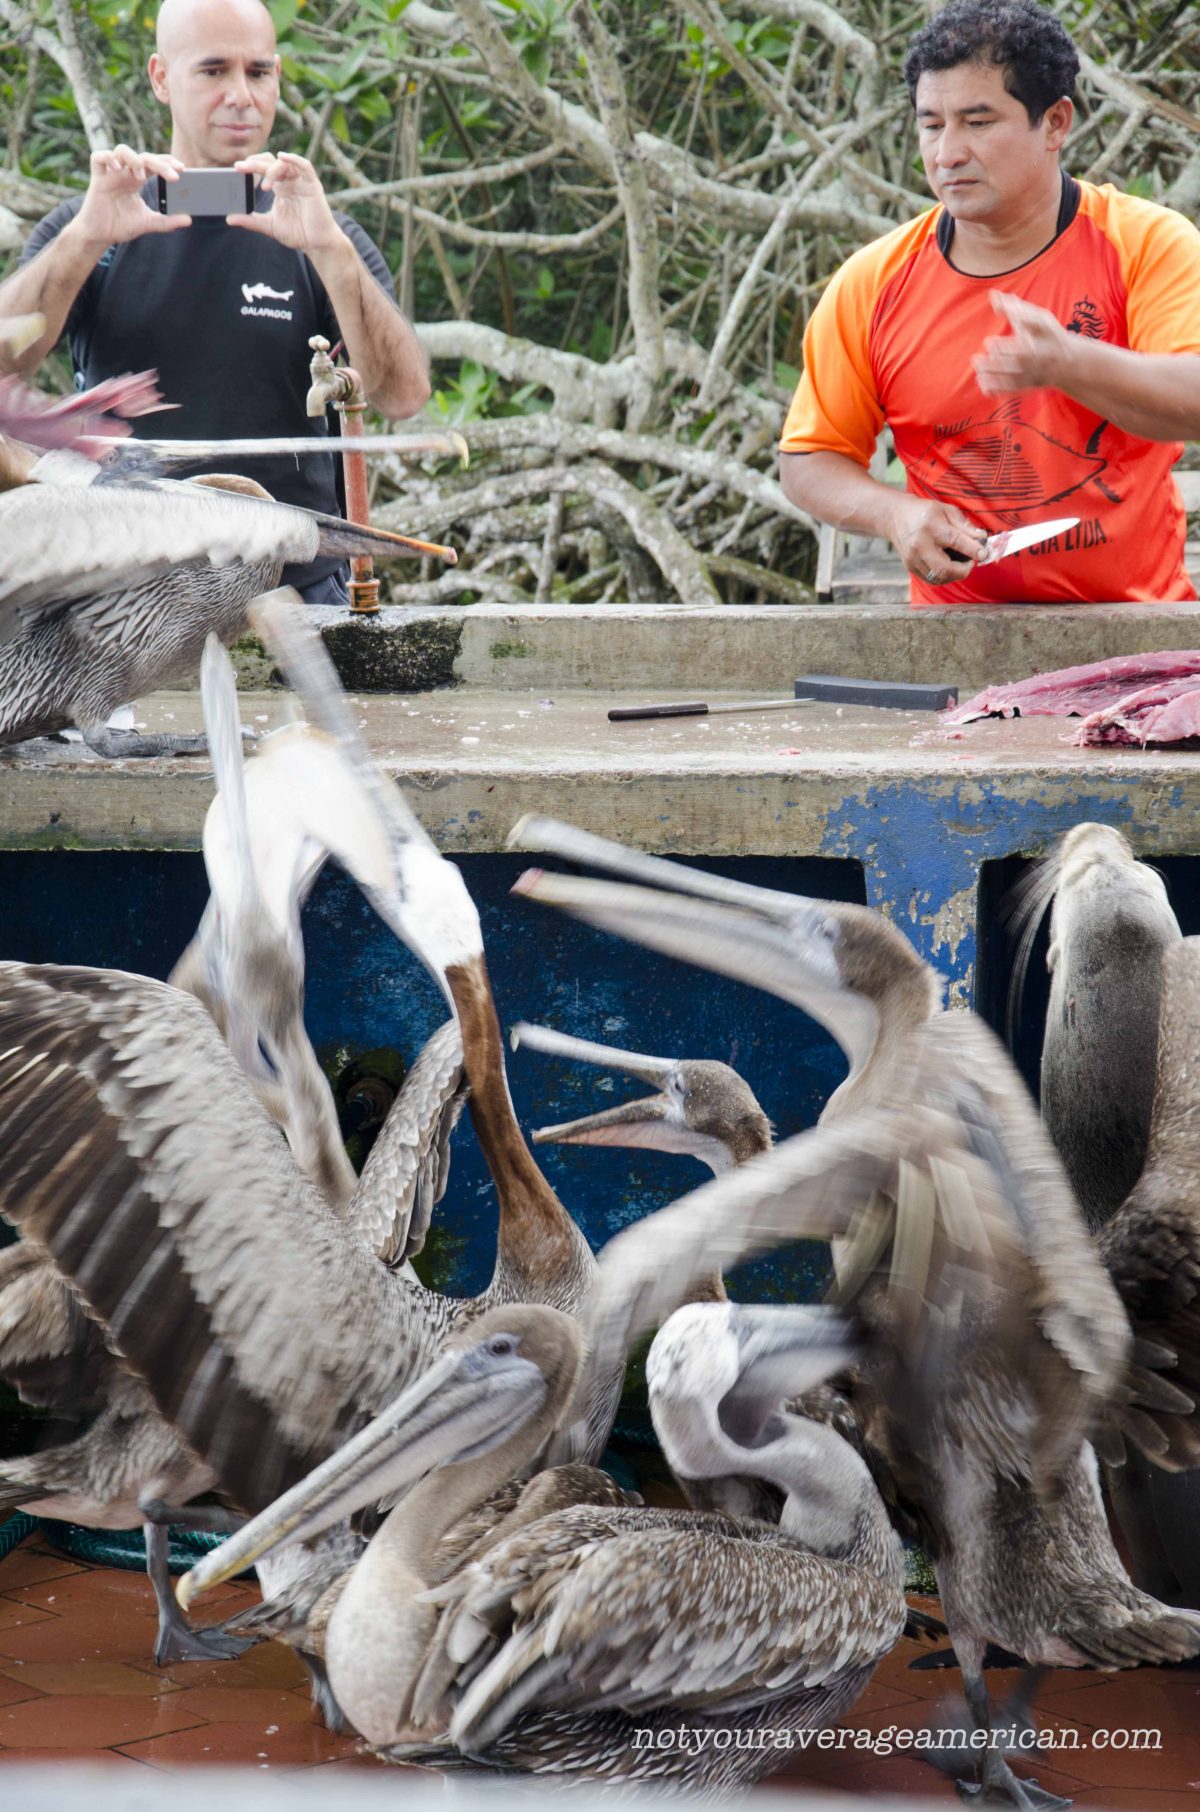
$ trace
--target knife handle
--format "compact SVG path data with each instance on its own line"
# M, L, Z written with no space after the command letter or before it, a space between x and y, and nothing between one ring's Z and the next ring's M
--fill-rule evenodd
M708 714L709 705L702 701L689 701L626 707L616 707L609 710L607 716L609 721L618 721Z

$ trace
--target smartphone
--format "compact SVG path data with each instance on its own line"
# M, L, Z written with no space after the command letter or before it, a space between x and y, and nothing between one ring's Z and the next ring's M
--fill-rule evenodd
M163 214L198 216L221 216L253 213L255 184L253 174L228 168L200 168L182 171L175 182L170 182L160 175L156 177L158 211Z

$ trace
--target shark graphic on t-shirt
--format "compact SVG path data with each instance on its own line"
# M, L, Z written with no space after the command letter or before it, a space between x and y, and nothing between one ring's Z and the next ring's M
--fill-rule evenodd
M260 282L253 285L241 284L243 296L248 304L267 299L282 301L290 301L295 291L280 292L275 290L265 283Z

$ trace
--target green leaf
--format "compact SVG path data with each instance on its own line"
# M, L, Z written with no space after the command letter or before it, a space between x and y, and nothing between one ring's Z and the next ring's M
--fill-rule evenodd
M554 273L550 267L544 264L538 267L536 279L536 294L543 299L548 299L554 294L555 282Z
M392 116L393 106L385 96L375 89L366 89L357 96L357 105L360 113L372 123L381 123Z
M525 44L521 51L522 61L529 72L539 84L544 86L549 76L550 62L550 52L548 42L544 39Z
M612 347L612 331L610 323L605 320L597 319L593 321L588 344L588 355L591 359L601 362L607 361L611 357Z

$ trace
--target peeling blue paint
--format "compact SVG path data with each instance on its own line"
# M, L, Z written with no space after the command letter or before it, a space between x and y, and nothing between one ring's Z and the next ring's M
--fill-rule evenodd
M1016 853L1041 853L1073 825L1088 819L1124 826L1130 822L1134 810L1131 795L1080 794L1073 775L1041 781L1040 796L1016 796L1010 774L991 780L974 778L960 786L916 786L910 780L865 788L860 794L848 794L829 815L820 848L823 856L857 858L863 863L868 903L895 921L949 985L951 999L964 1006L972 1002L978 939L977 896L981 864Z

